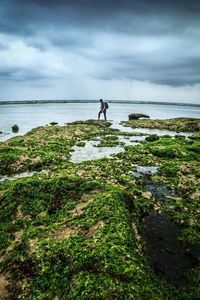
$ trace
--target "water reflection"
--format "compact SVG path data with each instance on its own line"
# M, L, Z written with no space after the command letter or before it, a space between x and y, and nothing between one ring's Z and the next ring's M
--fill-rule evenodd
M108 158L115 154L122 152L124 152L124 146L135 145L139 144L139 142L145 139L145 136L133 136L129 137L125 136L118 136L117 135L119 144L118 146L110 147L98 147L100 144L100 140L96 141L83 141L85 142L85 146L84 147L80 147L75 145L72 149L73 153L72 151L70 162L71 161L76 163L89 160L96 160L102 158Z
M140 178L146 175L153 175L157 173L157 171L158 167L154 166L135 166L135 168L133 172L132 171L132 175L136 178Z
M29 171L21 173L11 176L0 176L0 182L7 182L15 180L22 178L32 177L33 175L38 174L46 174L46 176L49 172L47 170L43 170L41 171L37 171L27 172Z
M111 154L116 154L120 152L124 151L123 147L119 146L113 147L97 147L100 143L100 141L86 141L86 143L84 147L81 147L75 146L72 148L73 150L70 161L77 163L84 161L91 160L95 160L106 157L110 157L113 155Z

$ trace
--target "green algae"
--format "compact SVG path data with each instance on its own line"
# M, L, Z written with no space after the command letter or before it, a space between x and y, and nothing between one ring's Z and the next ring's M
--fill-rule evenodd
M25 170L50 169L49 174L36 174L29 178L23 178L10 182L0 183L0 206L1 234L0 241L1 261L0 265L2 274L9 274L7 281L9 299L162 299L198 299L200 271L198 264L189 270L182 283L174 285L154 274L148 262L146 251L146 242L141 233L143 218L153 212L167 214L175 222L181 226L181 238L188 248L192 248L194 257L199 257L200 191L200 173L199 142L198 133L189 139L162 137L145 141L140 145L125 147L125 151L109 158L83 162L76 164L69 161L71 148L78 143L96 138L106 142L111 146L112 142L118 142L117 131L111 128L108 122L90 120L81 122L75 122L62 127L56 126L40 127L33 130L23 137L16 137L0 145L1 173L7 175ZM159 200L147 189L150 183L157 185L166 185L176 192L171 195ZM144 166L158 166L157 174L136 179L131 175L135 165Z
M79 141L81 142L77 142L76 145L76 146L81 147L83 147L87 144L83 141Z
M148 136L144 139L149 142L150 142L158 140L160 138L155 134L153 134Z
M99 144L98 143L97 147L115 147L119 145L120 145L120 143L118 137L114 135L108 135L103 137L102 137Z
M172 119L168 119L160 120L156 119L154 120L150 119L146 120L147 119L136 120L132 120L124 122L122 123L126 126L130 126L132 128L141 128L160 129L160 130L165 129L170 130L178 132L192 132L199 131L200 129L200 119L190 118L176 118Z
M116 130L109 128L112 123L101 121L90 120L88 121L76 122L68 124L67 126L63 126L39 127L32 130L23 137L18 137L12 138L4 143L0 151L0 174L8 175L9 174L22 172L27 170L31 171L40 170L43 168L47 168L52 165L58 165L64 161L68 161L70 158L70 150L77 142L79 143L85 140L90 140L97 136L104 136L112 132L116 132Z

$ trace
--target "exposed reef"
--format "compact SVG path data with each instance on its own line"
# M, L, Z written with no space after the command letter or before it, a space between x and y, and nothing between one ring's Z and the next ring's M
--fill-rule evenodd
M178 132L199 132L200 130L200 119L194 118L175 118L171 119L167 119L159 120L158 119L152 120L154 119L146 120L146 119L126 121L123 122L124 126L129 126L132 128L141 128L160 129L165 129L172 130Z
M146 138L138 133L139 144L124 146L121 142L120 137L132 138L135 134L122 132L111 127L111 122L89 120L65 124L67 126L49 126L35 128L25 135L12 138L0 144L0 177L13 179L0 182L0 224L1 228L0 243L0 294L6 299L55 299L99 299L194 300L199 299L200 265L200 151L200 136L197 132L189 138L163 136ZM103 151L105 146L111 149L120 146L124 151L107 158L94 160L90 155L86 161L72 162L71 158L76 148L81 151L91 142L100 143L99 150ZM192 132L192 128L198 128L200 119L170 119L172 130L183 130ZM162 127L168 126L166 120L136 120L125 124L146 128L149 121Z

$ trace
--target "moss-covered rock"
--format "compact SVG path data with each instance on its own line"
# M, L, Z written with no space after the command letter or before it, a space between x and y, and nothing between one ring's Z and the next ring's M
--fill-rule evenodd
M16 133L19 131L19 126L15 124L15 125L12 126L12 131Z
M81 147L83 147L87 144L83 141L80 141L76 143L76 146Z
M22 137L13 138L0 144L0 173L7 175L29 170L48 168L50 172L37 174L30 178L22 178L7 182L0 182L0 226L1 230L0 243L0 269L8 299L140 299L179 300L198 299L200 271L198 261L199 257L200 205L199 199L200 173L199 141L198 134L189 139L164 137L150 139L139 145L125 147L124 151L112 157L82 162L77 164L70 162L70 152L73 146L80 142L97 139L110 146L114 143L118 143L118 131L111 128L108 122L90 120L70 123L63 127L57 126L38 127ZM180 239L194 262L193 267L184 272L182 280L171 281L169 276L160 275L162 268L158 272L149 265L149 250L146 237L142 235L143 219L152 214L159 217L162 213L180 228ZM133 177L133 170L137 170L136 166L155 166L158 171L138 178ZM170 257L171 248L166 245L163 250ZM179 127L179 120L173 124ZM175 267L179 268L174 260Z
M58 123L56 122L50 122L49 124L53 126L56 125L58 125Z
M105 135L107 136L102 136L100 140L100 144L99 142L98 147L115 147L119 145L120 143L118 137L119 136L111 135Z
M129 120L137 120L143 118L150 118L148 115L140 113L131 113L133 114L129 114L128 118L129 116Z
M200 119L190 118L175 118L171 119L158 120L158 119L152 120L154 119L148 120L130 120L132 121L123 122L125 126L129 126L133 128L146 128L155 129L153 128L160 129L165 129L172 130L178 132L195 132L200 131Z
M144 139L149 142L155 141L159 139L159 136L155 134L153 134L148 136Z

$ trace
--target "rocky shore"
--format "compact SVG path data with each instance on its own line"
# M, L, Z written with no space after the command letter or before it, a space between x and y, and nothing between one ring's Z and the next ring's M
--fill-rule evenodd
M61 126L57 125L35 128L25 135L12 138L0 144L0 212L1 233L0 238L0 299L7 299L135 299L184 300L199 299L200 263L200 119L179 118L162 120L141 119L122 122L133 129L132 133L112 128L110 122L90 120L71 123ZM88 141L98 141L97 149L120 147L120 151L108 157L93 160L88 154L88 160L75 162L71 159L75 146L83 151ZM134 132L134 128L166 129L176 131L176 136L165 135L163 136ZM131 145L120 140L121 135L127 140L136 135L139 143ZM190 136L181 135L177 132L191 132Z

